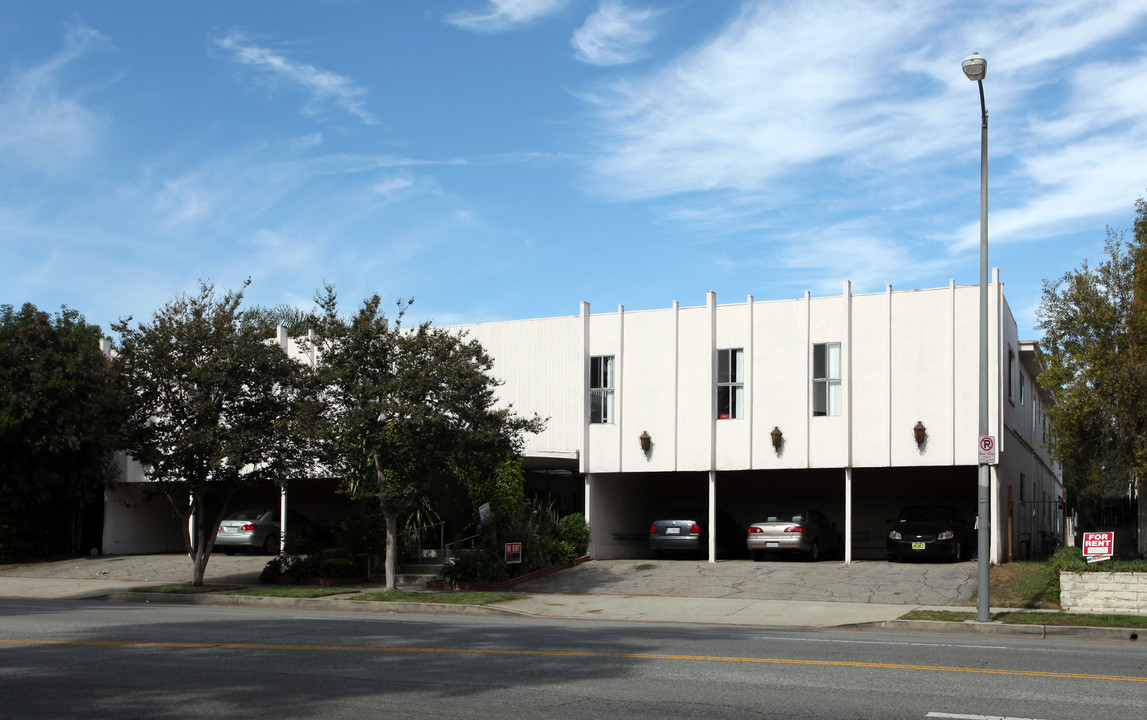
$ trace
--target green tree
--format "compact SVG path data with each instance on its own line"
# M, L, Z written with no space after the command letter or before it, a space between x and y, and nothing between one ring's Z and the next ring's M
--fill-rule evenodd
M150 481L148 491L166 496L182 521L184 544L193 561L193 584L201 585L219 522L226 516L233 494L242 487L269 481L280 483L313 472L312 373L264 337L257 323L249 322L241 306L244 291L216 295L213 285L201 282L198 294L181 296L156 312L151 322L132 327L130 317L112 326L121 335L116 360L128 389L129 418L126 424L127 450L143 467Z
M271 338L276 336L277 327L281 325L285 328L288 336L296 338L305 336L310 330L318 330L320 319L315 313L302 310L293 306L285 304L281 304L270 308L255 306L245 311L245 322L253 324L261 335L266 338Z
M1045 408L1051 422L1048 448L1064 470L1065 487L1077 497L1090 500L1111 493L1125 495L1132 484L1147 477L1147 371L1143 343L1147 335L1147 261L1147 204L1142 197L1136 203L1137 213L1133 240L1128 243L1125 232L1108 228L1105 260L1093 268L1085 259L1079 269L1071 270L1055 282L1045 280L1037 327L1043 331L1040 385L1051 390L1056 401Z
M453 484L452 467L484 463L493 468L520 450L523 433L541 431L542 421L519 417L508 408L497 409L495 393L499 383L489 375L493 362L478 343L423 323L415 328L402 328L402 319L409 302L400 302L394 324L381 313L379 296L369 297L348 321L338 317L336 292L330 287L316 299L323 311L322 353L330 434L326 462L344 477L344 490L354 497L378 502L386 521L385 575L387 589L395 589L398 518L418 505L423 498L441 493Z
M110 454L117 448L120 410L109 362L100 349L102 334L98 326L87 324L81 314L65 307L53 317L28 303L16 312L11 305L0 306L0 555L22 556L79 550L83 504L100 499L104 487L114 475Z

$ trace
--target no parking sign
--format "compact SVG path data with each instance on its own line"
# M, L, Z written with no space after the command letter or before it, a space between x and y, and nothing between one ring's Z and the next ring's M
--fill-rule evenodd
M979 438L978 447L978 463L982 465L992 465L996 464L996 440L994 436L983 436Z

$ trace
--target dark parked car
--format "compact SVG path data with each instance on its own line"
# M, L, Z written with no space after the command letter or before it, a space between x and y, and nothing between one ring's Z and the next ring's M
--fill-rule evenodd
M218 526L215 548L220 549L227 555L232 555L241 550L258 551L278 555L280 548L280 509L252 508L232 513ZM287 532L289 544L298 545L300 550L310 550L327 539L328 532L299 513L288 510Z
M891 528L886 539L886 548L889 561L898 561L910 558L945 558L954 561L963 560L971 546L969 542L969 526L953 507L942 505L922 505L906 507L894 521L889 521Z
M688 555L702 558L707 557L709 532L707 525L708 511L699 508L676 509L664 515L664 519L655 520L650 526L648 542L656 557L661 558L671 553ZM716 542L718 554L734 554L740 551L742 534L741 528L731 516L720 510L716 510L717 525Z
M775 511L767 514L762 522L754 523L748 528L746 546L754 561L760 561L768 554L799 553L811 561L817 561L824 555L843 556L843 539L835 524L830 522L819 510L804 508Z

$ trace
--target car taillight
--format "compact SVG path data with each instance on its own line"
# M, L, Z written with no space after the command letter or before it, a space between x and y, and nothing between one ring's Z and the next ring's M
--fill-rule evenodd
M802 533L805 531L803 527L799 526L792 526L785 528L784 533Z
M761 533L764 531L760 528L751 526L748 530L748 533L751 534L757 533Z
M652 523L648 533L652 535L657 533L657 527L656 523Z
M690 529L690 534L697 535L701 534L701 526L697 523L693 523Z
M250 523L246 523L238 529L242 532L250 532L256 529L255 525Z

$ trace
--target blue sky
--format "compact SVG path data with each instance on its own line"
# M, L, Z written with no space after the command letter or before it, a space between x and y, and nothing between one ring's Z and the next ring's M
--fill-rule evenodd
M105 328L118 317L143 318L202 279L234 289L250 276L249 302L309 307L316 288L333 282L348 310L369 295L415 298L413 316L442 324L575 314L582 299L597 312L702 304L709 289L724 303L838 293L845 278L860 292L978 283L980 106L976 86L962 75L959 62L974 50L988 58L991 265L999 267L1023 337L1032 337L1042 282L1101 255L1106 226L1130 228L1135 199L1147 191L1147 2L719 2L715 0L514 0L203 2L0 1L0 303L74 308Z

